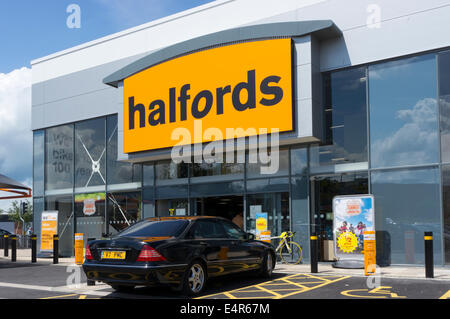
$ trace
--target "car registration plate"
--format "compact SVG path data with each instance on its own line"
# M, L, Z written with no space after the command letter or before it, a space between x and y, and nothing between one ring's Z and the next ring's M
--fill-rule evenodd
M122 260L125 259L125 251L102 251L101 258L104 259L118 259Z

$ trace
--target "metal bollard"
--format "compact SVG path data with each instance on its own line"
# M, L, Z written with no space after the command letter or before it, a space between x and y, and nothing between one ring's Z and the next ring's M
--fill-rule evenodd
M434 276L434 271L433 250L433 233L431 232L426 232L424 233L425 253L425 270L426 278L433 278Z
M16 262L17 258L17 237L16 235L12 235L11 238L11 260L12 262Z
M37 261L37 235L33 234L32 234L30 238L31 242L31 261L32 263L36 263Z
M3 237L4 243L4 257L8 257L10 255L8 254L9 248L9 237L8 235L4 235L4 239Z
M57 234L56 234L54 235L53 236L53 264L58 264L59 260L59 238Z
M316 234L312 234L310 237L310 248L311 254L310 252L311 260L311 273L318 273L318 238Z

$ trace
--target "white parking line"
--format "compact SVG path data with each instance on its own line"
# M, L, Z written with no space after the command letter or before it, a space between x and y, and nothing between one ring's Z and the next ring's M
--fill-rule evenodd
M71 293L69 292L84 295L106 296L112 293L111 292L97 291L103 289L107 286L104 285L98 286L87 286L86 284L54 287L47 286L31 285L12 283L0 282L0 287L1 287L32 290L52 292Z

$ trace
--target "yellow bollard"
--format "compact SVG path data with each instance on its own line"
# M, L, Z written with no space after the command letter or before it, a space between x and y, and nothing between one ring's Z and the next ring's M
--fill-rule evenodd
M80 265L83 263L84 259L84 249L83 240L84 234L82 233L76 233L75 236L75 242L74 246L75 250L75 264Z
M375 231L365 231L364 234L364 248L365 276L374 275L376 274L376 248Z

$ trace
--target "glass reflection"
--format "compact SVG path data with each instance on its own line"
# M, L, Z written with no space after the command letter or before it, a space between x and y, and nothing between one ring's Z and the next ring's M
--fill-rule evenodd
M154 184L154 167L153 163L145 163L147 164L143 164L143 185L146 186L153 186Z
M109 235L113 235L127 228L135 223L141 219L141 192L127 192L125 193L107 193L107 220Z
M370 116L371 151L371 164L374 168L404 165L413 165L438 162L438 130L436 92L436 63L434 55L426 55L374 65L369 68Z
M39 198L33 197L33 208L32 206L33 214L33 234L41 234L41 221L42 213L44 210L44 198ZM41 247L40 236L37 236L37 247Z
M324 82L325 98L324 102L325 122L325 140L328 145L311 147L311 166L319 166L363 162L367 162L367 118L366 85L366 67L357 68L329 73L324 75Z
M106 185L106 171L105 167L106 159L105 130L105 118L101 118L82 122L75 124L75 188L86 188L91 186Z
M442 168L443 179L442 177L443 183L443 220L444 238L445 260L445 264L450 264L450 165L447 165Z
M92 238L100 239L105 231L105 193L90 193L88 194L76 194L74 197L74 202L76 221L76 233L83 233L85 239Z
M441 141L441 157L443 162L450 162L450 51L439 54L439 90L440 112L440 119Z
M61 257L68 257L73 256L74 230L74 217L72 205L72 195L68 196L49 196L45 198L45 210L50 211L58 211L58 226L59 248L59 253Z
M248 178L265 177L267 178L277 176L285 176L289 175L289 149L279 149L279 152L270 152L270 149L267 153L268 158L270 159L268 163L264 163L260 160L260 154L256 162L251 162L251 155L247 152L247 171L246 173ZM272 167L276 169L277 162L274 158L278 155L278 169L275 173L271 174L262 174L262 167Z
M248 194L249 193L268 192L289 191L289 178L276 178L266 179L248 180L246 185Z
M308 165L307 162L307 148L293 148L290 150L291 154L291 174L294 175L300 175L307 174Z
M73 171L74 165L73 142L74 142L73 135L73 125L66 125L47 129L45 134L46 146L46 162L45 166L46 176L46 190L64 190L71 193L73 186Z
M238 163L207 163L193 163L193 170L192 177L215 176L222 175L234 175L237 177L243 177L244 169L244 164Z
M118 156L118 124L117 115L107 116L106 140L107 144L107 175L108 187L118 184L137 183L141 183L142 170L141 165L134 165L130 163L122 162L117 160ZM138 187L135 184L134 187Z
M162 162L155 163L155 169L156 179L157 183L161 184L161 181L168 180L174 180L176 179L178 183L183 182L187 182L189 166L189 164L183 162L183 163L178 164L172 161L166 161Z
M203 184L192 184L190 187L190 197L198 197L219 195L223 195L242 194L244 191L244 181L233 181L231 182L219 182Z
M160 200L156 201L156 215L157 217L180 216L188 216L188 200L186 199L169 199L167 200Z
M44 131L37 131L33 133L33 197L40 196L44 196L44 149L45 137Z
M437 168L393 170L375 172L371 173L372 192L375 198L376 222L376 230L387 232L390 238L390 247L383 247L390 250L392 264L424 264L424 250L423 237L425 231L432 231L434 239L434 259L436 263L442 263L441 242L441 227L439 186L440 174Z

